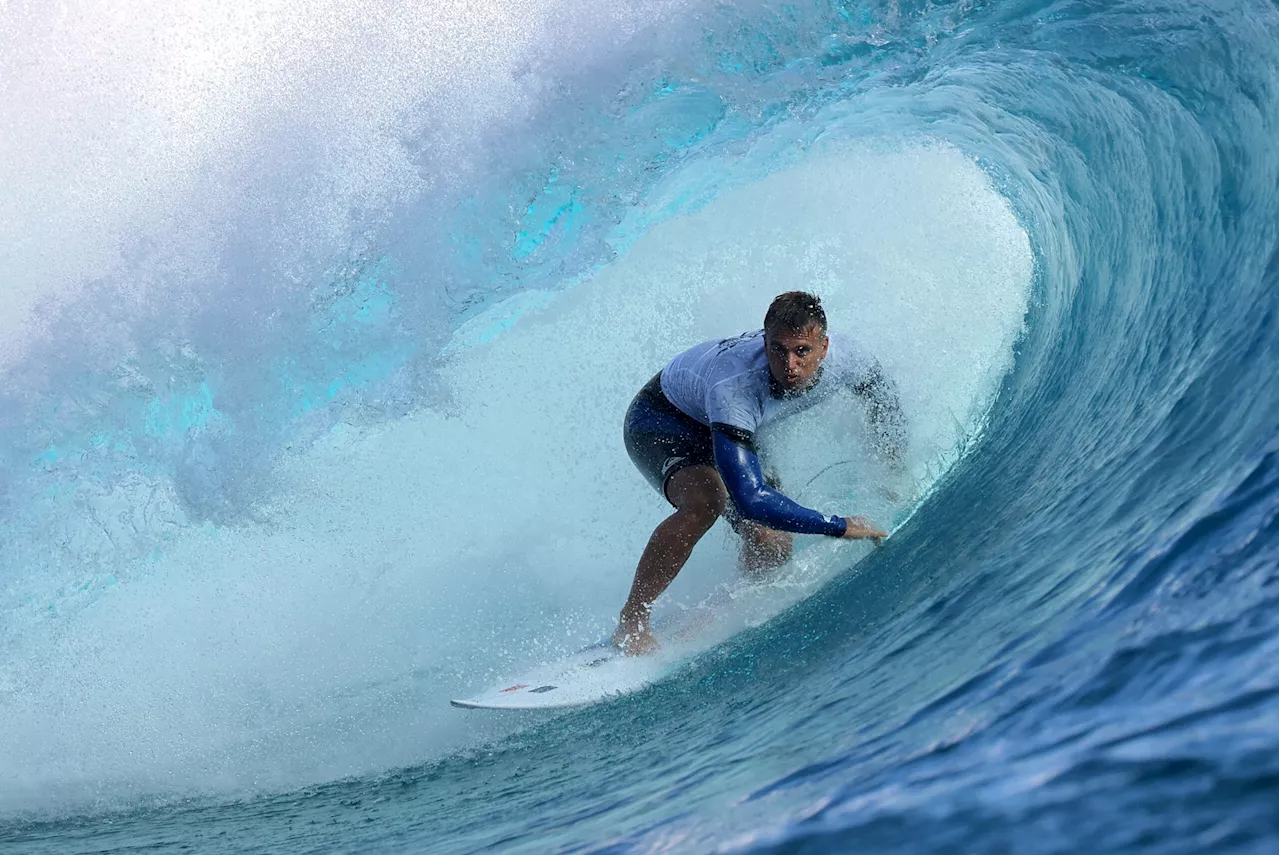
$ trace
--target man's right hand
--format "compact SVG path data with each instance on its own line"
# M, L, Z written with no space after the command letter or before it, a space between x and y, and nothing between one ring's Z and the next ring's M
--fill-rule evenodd
M887 532L880 530L866 518L858 516L844 518L846 522L846 531L843 536L844 539L871 539L875 545L879 546L888 535Z

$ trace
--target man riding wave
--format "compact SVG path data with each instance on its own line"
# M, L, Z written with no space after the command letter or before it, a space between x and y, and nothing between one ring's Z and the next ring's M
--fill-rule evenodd
M869 539L878 545L887 534L862 517L824 516L789 499L764 475L754 444L754 434L763 427L802 410L843 387L865 398L878 451L899 464L905 451L905 424L896 389L873 356L848 336L827 334L827 321L818 296L799 291L780 294L766 312L763 329L728 339L702 343L675 357L632 401L624 421L624 439L629 456L644 476L676 509L656 527L641 557L613 641L631 655L646 653L658 647L648 627L652 604L676 577L696 544L720 516L724 515L743 540L742 566L751 573L779 565L790 559L793 533L819 534L849 539Z

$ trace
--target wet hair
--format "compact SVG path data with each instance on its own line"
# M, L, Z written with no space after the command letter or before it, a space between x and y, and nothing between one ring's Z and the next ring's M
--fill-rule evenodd
M791 291L779 295L773 300L766 313L764 320L764 328L766 332L780 332L803 333L812 326L817 325L824 336L827 330L827 320L819 296L801 291Z

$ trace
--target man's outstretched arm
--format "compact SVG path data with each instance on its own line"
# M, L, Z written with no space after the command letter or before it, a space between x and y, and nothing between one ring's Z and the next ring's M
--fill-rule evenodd
M713 445L716 467L730 497L740 513L748 519L773 529L798 533L819 534L837 537L880 539L886 535L862 519L827 516L798 504L767 484L757 456L750 446L750 439L741 431L728 425L714 425L713 430Z

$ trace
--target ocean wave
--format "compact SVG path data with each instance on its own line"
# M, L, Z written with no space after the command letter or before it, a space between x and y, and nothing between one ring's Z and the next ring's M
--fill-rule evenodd
M0 794L11 815L125 809L110 838L120 845L158 822L137 800L203 799L164 822L213 821L237 839L295 841L273 816L282 798L338 820L319 848L532 847L554 850L806 851L1004 848L1034 851L1253 846L1275 838L1277 209L1276 14L1266 4L849 4L628 7L612 16L580 9L492 7L481 20L444 18L437 43L406 30L428 24L407 9L378 23L344 17L309 35L292 65L246 47L243 67L270 71L253 104L207 99L228 120L190 119L220 142L160 173L173 207L141 217L134 188L112 190L118 221L63 265L37 265L54 244L32 217L28 256L6 256L34 293L63 295L7 357L3 395L4 669L0 673ZM913 426L911 468L922 501L885 547L868 556L811 548L802 599L637 695L541 723L460 719L436 701L605 632L658 507L617 456L617 420L629 396L680 344L753 325L769 294L800 281L824 293L835 323L867 340L899 381ZM778 455L802 482L857 441L819 420L777 438ZM694 601L732 577L731 549L716 542L697 556L670 597ZM875 504L873 469L848 483L818 480L814 500ZM348 73L325 34L355 31L356 56L385 59L384 74ZM10 826L57 846L80 825ZM169 80L147 64L121 57L123 79ZM480 48L449 67L430 44ZM395 840L359 830L371 815Z

